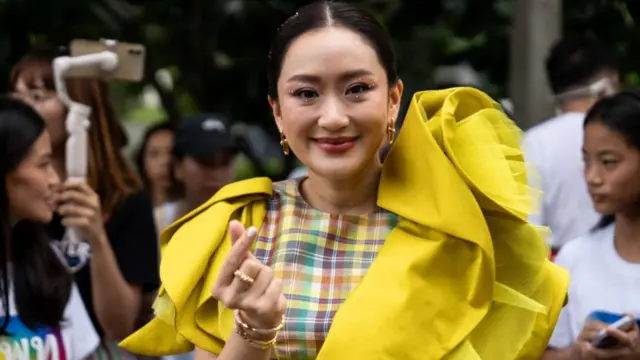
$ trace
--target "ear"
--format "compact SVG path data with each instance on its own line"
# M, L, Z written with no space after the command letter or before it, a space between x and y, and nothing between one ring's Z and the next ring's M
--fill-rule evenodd
M275 120L277 126L280 132L284 131L282 125L281 120L281 109L278 100L274 99L270 96L268 96L268 100L269 104L272 109L273 116Z
M404 88L404 85L401 79L398 79L395 85L389 89L389 109L388 114L389 118L393 119L396 121L399 113L400 105Z

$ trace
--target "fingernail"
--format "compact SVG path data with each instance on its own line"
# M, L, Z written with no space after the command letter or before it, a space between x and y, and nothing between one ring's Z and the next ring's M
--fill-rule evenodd
M251 239L255 238L257 232L256 228L252 226L247 231L247 236Z

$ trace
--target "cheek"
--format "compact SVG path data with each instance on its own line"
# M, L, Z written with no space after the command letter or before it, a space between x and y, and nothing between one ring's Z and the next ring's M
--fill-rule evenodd
M65 130L64 124L66 116L66 109L62 103L57 99L53 99L42 104L36 106L36 108L47 124L47 126L51 132L58 133Z

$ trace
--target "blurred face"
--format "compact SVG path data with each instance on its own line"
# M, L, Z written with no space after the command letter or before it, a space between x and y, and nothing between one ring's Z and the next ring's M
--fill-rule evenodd
M291 44L284 58L278 84L278 100L269 99L278 128L284 134L291 149L302 162L314 173L325 178L344 180L367 171L372 167L379 166L378 152L385 137L387 126L395 121L402 92L402 83L389 87L385 70L380 63L375 51L363 37L349 30L338 27L328 27L303 34Z
M59 179L53 168L51 158L51 143L49 134L45 131L33 145L29 153L16 169L7 174L6 181L12 219L15 222L22 220L29 220L47 224L51 219L54 211L56 190L59 184Z
M66 115L67 111L65 106L60 100L54 91L46 89L42 81L37 81L34 87L29 87L22 78L18 78L15 88L13 89L14 93L24 101L33 106L43 118L47 125L47 129L50 134L53 148L58 148L64 145L67 135L65 125Z
M156 132L149 138L143 154L145 171L152 187L167 190L171 185L171 164L174 136L172 132L168 130L161 130Z
M221 188L234 180L235 174L233 156L223 153L214 155L215 161L210 164L203 164L190 156L186 156L182 159L177 161L175 170L176 178L183 183L187 200L195 207L205 202L217 192Z
M640 199L640 157L640 151L627 143L626 139L618 133L611 130L604 124L597 122L593 122L588 124L585 130L583 154L585 162L585 177L596 211L602 214L613 214L630 210L637 207L637 203Z

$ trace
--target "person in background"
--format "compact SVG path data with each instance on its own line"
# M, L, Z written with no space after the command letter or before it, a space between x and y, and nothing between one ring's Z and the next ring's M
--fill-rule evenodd
M73 279L45 233L45 226L52 218L56 201L56 195L60 182L52 164L51 138L45 127L43 119L29 106L19 100L1 96L0 102L0 166L2 173L0 179L0 286L2 298L0 306L0 353L3 359L60 359L81 360L92 354L99 344L99 338L92 324Z
M172 152L174 144L175 126L167 122L161 122L148 128L145 133L139 150L136 155L136 163L142 180L154 203L154 216L158 234L177 218L177 213L183 194L182 185L174 178L173 169Z
M526 132L523 142L526 160L534 165L537 171L531 178L534 185L544 192L537 211L530 219L532 223L549 227L551 231L550 244L552 248L552 255L568 241L586 232L596 224L598 217L591 203L582 174L583 168L581 151L583 132L582 125L586 111L600 98L614 94L620 90L619 74L616 62L610 50L594 40L587 38L574 37L561 40L553 46L546 61L547 76L558 106L558 115L532 128Z
M185 196L180 216L196 208L208 200L220 189L234 180L235 176L235 159L238 153L238 148L234 137L229 133L226 121L215 115L196 115L182 120L176 130L175 142L173 152L175 163L175 176L184 186Z
M544 360L569 359L640 359L640 334L637 323L627 334L621 331L607 331L620 345L611 349L599 349L590 344L590 338L607 325L601 320L596 323L593 311L608 311L618 318L627 313L635 317L640 315L640 200L640 94L631 92L623 92L611 98L603 99L596 103L586 116L583 153L585 164L584 176L596 211L603 216L594 230L565 245L560 251L556 259L557 264L569 270L572 279L569 290L569 302L562 311Z
M125 337L150 317L151 309L145 295L154 293L159 285L157 236L153 216L153 206L137 175L123 155L123 149L126 143L126 136L108 97L107 83L91 79L69 79L66 85L72 99L90 106L92 110L88 135L89 149L88 177L86 182L68 181L62 186L57 214L47 229L52 239L63 239L65 227L76 227L91 248L91 258L74 274L80 293L95 327L103 341L95 356L101 359L133 357L132 355L118 349L115 340ZM44 119L51 137L53 166L60 178L65 178L65 144L67 137L65 128L66 108L57 95L52 76L52 61L56 53L45 49L36 51L26 56L15 65L11 73L10 85L15 94L33 106Z

